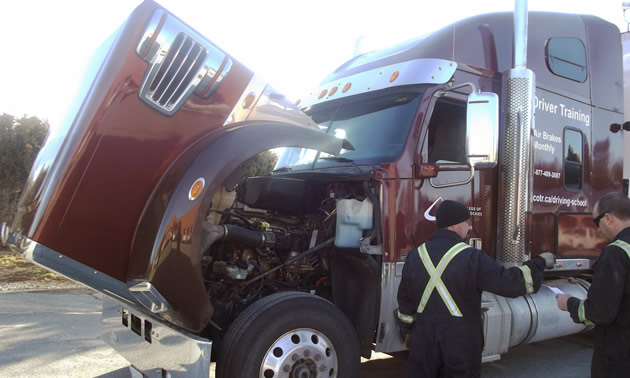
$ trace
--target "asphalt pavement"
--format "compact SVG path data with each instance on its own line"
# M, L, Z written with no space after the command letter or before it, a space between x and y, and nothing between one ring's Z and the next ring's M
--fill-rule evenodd
M114 377L107 374L122 367L128 376L128 362L101 340L101 301L97 293L86 289L72 292L46 292L6 293L0 294L0 377L99 377Z
M73 291L13 292L0 294L0 377L57 377L80 378L88 377L111 378L130 378L129 363L101 340L101 307L100 294L87 289ZM551 377L562 378L589 377L592 348L590 334L573 336L520 346L512 349L497 361L482 365L482 377ZM362 361L361 378L395 378L404 376L406 360L375 353L372 359Z

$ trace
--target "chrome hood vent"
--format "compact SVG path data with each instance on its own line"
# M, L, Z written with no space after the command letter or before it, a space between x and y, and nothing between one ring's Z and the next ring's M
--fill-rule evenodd
M231 68L233 62L223 52L182 23L162 10L158 10L154 14L137 46L136 52L145 62L149 63L140 87L139 96L145 103L164 114L173 115L193 93L203 98L208 98L218 87Z

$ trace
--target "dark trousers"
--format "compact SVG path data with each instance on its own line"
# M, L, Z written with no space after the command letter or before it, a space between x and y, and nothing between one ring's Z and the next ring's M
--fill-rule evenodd
M470 322L460 318L442 322L417 321L413 329L406 378L465 377L479 377L481 368L481 358L483 338L480 322Z
M630 376L630 358L621 359L615 360L608 357L602 350L603 349L596 346L594 349L591 367L591 378L625 378Z

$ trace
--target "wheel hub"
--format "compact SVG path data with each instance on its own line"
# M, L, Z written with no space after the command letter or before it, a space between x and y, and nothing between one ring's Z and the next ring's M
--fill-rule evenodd
M294 378L309 378L317 376L317 367L312 360L308 359L309 360L301 359L294 365L292 370L289 375L289 377Z
M267 378L304 378L327 377L336 377L338 366L336 353L332 344L328 338L317 330L303 328L294 330L283 335L274 342L263 357L260 373L260 377Z

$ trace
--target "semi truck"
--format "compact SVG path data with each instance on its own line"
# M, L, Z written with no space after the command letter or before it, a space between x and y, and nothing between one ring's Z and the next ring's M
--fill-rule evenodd
M482 293L483 361L496 360L511 347L585 331L590 327L575 323L555 306L555 289L584 299L594 265L605 241L591 220L594 202L604 193L623 190L624 135L622 45L618 27L595 16L527 11L521 2L513 12L476 15L396 46L355 56L325 78L320 86L295 104L242 64L157 3L148 0L138 6L123 25L98 49L67 122L52 130L34 164L12 225L3 227L3 239L31 261L103 293L103 338L131 363L133 371L166 376L209 376L211 361L216 361L217 377L359 377L360 356L369 358L373 351L392 354L408 350L395 322L396 293L405 259L435 231L435 211L445 199L465 202L473 216L469 242L506 266L515 266L546 251L558 257L538 293L512 299ZM245 173L258 153L273 150L279 157L271 174L249 176Z

